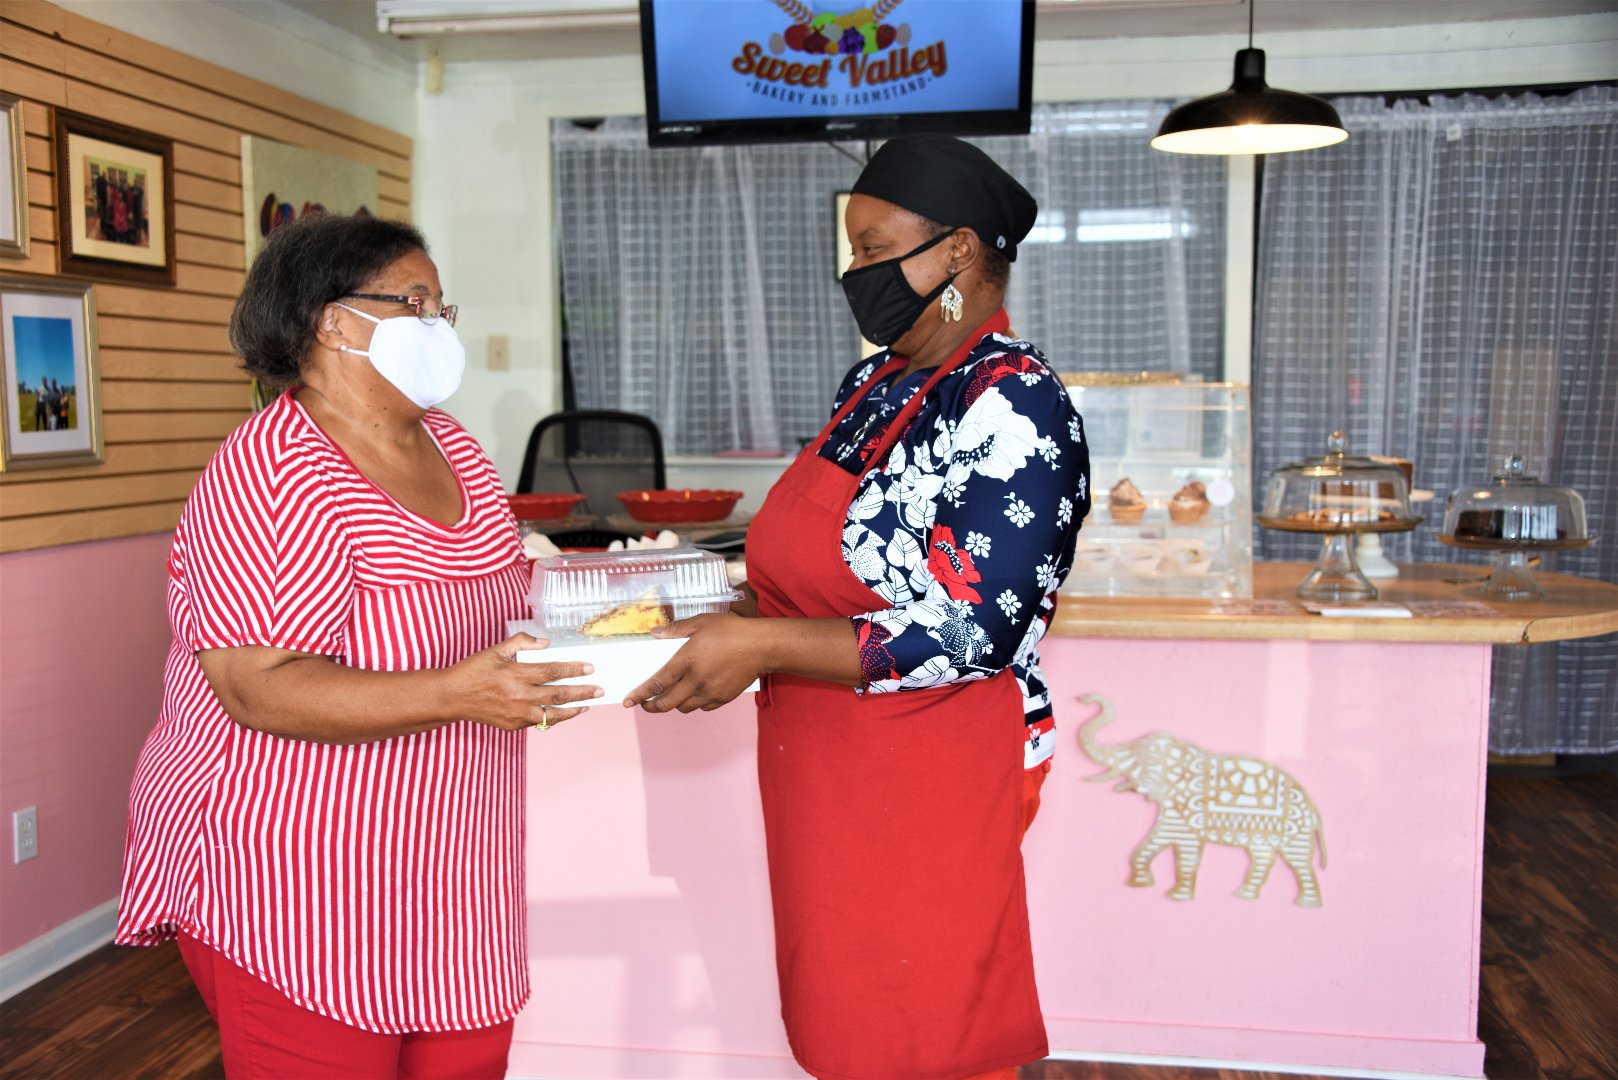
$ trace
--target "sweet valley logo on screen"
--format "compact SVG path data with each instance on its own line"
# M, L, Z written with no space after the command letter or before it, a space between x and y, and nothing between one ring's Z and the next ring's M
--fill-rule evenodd
M850 9L840 4L815 10L800 0L774 0L785 17L782 26L765 40L745 40L729 66L752 93L781 102L801 104L811 109L854 108L877 105L928 90L947 78L949 69L944 38L923 39L910 24L894 17L903 0L879 0L874 4Z
M647 65L657 93L654 108L660 132L688 134L734 122L810 121L831 130L851 119L921 114L978 114L1018 110L1022 84L1024 43L1033 6L1025 0L861 0L654 0Z

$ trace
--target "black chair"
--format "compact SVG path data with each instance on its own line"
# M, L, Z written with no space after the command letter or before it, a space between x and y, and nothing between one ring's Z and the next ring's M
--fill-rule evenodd
M579 512L602 517L625 512L616 494L629 490L666 488L667 482L662 436L655 422L644 415L613 410L578 410L555 413L540 420L530 434L518 480L517 493L573 491L587 496Z

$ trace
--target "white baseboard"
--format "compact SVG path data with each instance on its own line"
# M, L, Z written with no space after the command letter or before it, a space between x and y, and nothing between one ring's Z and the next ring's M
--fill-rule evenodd
M116 924L117 900L113 899L51 930L30 942L0 957L0 1001L6 1000L112 941Z
M556 1080L560 1078L658 1078L666 1080L808 1080L807 1076L789 1056L712 1051L658 1050L531 1043L514 1041L508 1061L507 1080Z
M1362 1069L1331 1066L1288 1064L1208 1058L1079 1051L1052 1051L1046 1060L1129 1064L1170 1068L1245 1071L1351 1078L1355 1080L1452 1080L1456 1074Z

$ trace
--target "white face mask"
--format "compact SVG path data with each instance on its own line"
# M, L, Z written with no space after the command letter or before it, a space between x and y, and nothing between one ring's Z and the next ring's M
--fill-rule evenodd
M424 409L437 405L452 395L459 386L465 367L465 350L453 327L442 317L430 325L412 315L381 319L338 302L337 305L377 324L367 352L341 345L338 350L353 355L367 357L375 370L415 404Z

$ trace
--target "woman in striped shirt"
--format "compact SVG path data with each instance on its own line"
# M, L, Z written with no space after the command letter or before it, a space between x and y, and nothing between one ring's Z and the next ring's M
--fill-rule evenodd
M252 266L231 321L231 338L250 375L288 389L225 440L185 505L169 560L168 608L173 631L160 714L136 764L116 941L149 946L174 938L220 1028L226 1071L232 1076L503 1076L514 1017L528 996L522 837L526 729L569 719L598 688L552 684L591 671L587 664L516 664L514 651L539 644L524 635L505 639L505 621L526 615L528 566L497 475L473 437L435 405L454 391L465 363L434 265L414 228L373 218L314 215L276 231Z

